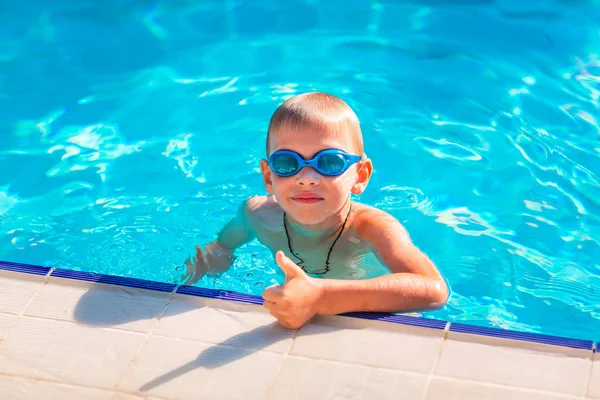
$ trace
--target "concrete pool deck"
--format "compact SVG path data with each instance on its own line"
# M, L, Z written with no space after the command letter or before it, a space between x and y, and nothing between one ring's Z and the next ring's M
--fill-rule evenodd
M593 342L482 328L415 317L380 314L363 314L317 318L298 331L283 329L260 305L260 300L253 296L116 277L0 262L0 400L46 399L76 400L193 399L344 399L506 400L600 399L600 361Z

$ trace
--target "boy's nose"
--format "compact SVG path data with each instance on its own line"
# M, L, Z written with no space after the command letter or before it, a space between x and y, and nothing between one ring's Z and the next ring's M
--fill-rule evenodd
M298 172L296 182L300 185L315 185L319 183L321 178L319 173L311 167L304 167Z

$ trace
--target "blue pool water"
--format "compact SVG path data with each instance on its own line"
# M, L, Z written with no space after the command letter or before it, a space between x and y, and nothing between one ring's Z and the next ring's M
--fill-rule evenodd
M600 339L600 110L600 4L590 0L503 0L313 1L227 0L210 1L41 0L2 3L0 12L0 259L176 283L182 264L196 245L211 240L245 197L264 193L258 170L268 119L279 103L295 93L318 90L341 96L353 106L362 121L367 152L375 164L375 173L366 193L357 200L388 210L406 225L416 244L436 262L453 289L448 306L425 316L476 324L581 338ZM254 242L241 249L236 265L220 279L203 279L198 285L256 294L282 278L267 251Z

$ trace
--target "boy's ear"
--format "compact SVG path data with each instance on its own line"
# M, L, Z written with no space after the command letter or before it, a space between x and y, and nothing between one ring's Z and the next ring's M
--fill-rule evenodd
M261 171L263 178L265 188L268 194L272 195L274 194L272 184L271 173L267 160L263 159L260 162Z
M362 194L366 188L370 179L373 170L373 166L372 162L368 157L358 163L357 175L357 179L351 190L352 194Z

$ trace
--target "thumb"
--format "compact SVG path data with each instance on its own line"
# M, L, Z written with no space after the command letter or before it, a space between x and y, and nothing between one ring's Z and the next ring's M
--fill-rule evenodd
M276 254L276 261L279 266L283 271L286 277L286 281L296 277L303 276L305 275L305 272L296 264L288 257L287 257L283 251L278 251Z

